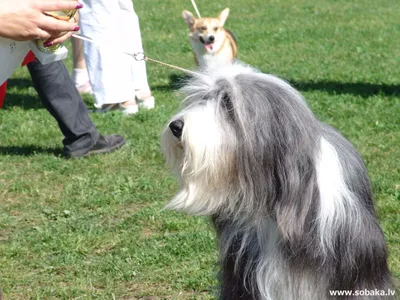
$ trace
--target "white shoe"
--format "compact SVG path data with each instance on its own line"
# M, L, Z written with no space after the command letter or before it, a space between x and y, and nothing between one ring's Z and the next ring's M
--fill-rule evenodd
M153 109L155 106L155 99L152 95L150 90L148 89L144 90L136 90L135 93L135 98L140 108L147 109Z
M132 104L125 106L124 105L120 103L119 106L120 110L122 111L124 115L133 115L137 113L138 113L139 109L139 105L135 104Z
M147 109L149 110L154 108L155 106L155 98L152 96L143 100L141 100L137 99L138 104L140 108Z

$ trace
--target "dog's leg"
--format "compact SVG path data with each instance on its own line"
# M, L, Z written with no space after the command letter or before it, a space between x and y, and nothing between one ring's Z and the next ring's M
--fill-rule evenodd
M248 249L242 249L242 242L243 238L239 232L237 232L238 228L229 221L218 221L217 217L213 216L213 222L217 233L217 237L220 244L219 246L221 253L221 261L220 282L221 286L220 291L220 300L258 300L259 298L253 271L256 269L256 263L257 259L254 257L249 257ZM259 253L258 251L254 251L254 253Z
M221 272L221 289L220 300L258 300L259 298L252 294L251 290L254 286L252 288L251 283L246 284L246 280L241 276L244 272L244 270L235 270L235 256L232 254L223 264L223 269Z

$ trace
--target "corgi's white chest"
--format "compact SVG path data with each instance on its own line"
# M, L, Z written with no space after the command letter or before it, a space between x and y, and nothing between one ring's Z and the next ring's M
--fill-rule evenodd
M218 43L218 41L214 44L214 48L211 52L206 50L204 46L200 41L196 41L192 39L190 39L191 44L197 58L200 67L209 67L214 65L218 65L227 64L231 63L231 50L229 47L225 47L222 49L220 49L222 45L222 41Z

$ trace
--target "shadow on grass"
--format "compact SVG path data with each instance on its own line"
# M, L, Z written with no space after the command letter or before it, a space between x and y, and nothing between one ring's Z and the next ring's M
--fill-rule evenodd
M23 78L21 79L8 79L8 92L5 99L2 109L8 110L14 107L19 107L25 110L34 109L45 109L41 102L38 96L29 95L25 93L14 92L10 92L10 89L13 88L18 91L21 90L25 90L33 86L33 85L30 79ZM178 90L189 77L185 75L172 74L169 78L169 84L161 85L156 85L151 87L152 91L168 92L172 92L174 90ZM83 100L89 109L93 108L94 99L92 95L82 95Z
M400 85L375 84L367 83L348 83L328 81L314 82L305 82L288 80L292 85L301 91L325 91L332 95L341 94L350 94L367 98L375 95L396 96L400 96ZM170 83L165 85L157 85L152 87L152 90L159 91L171 91L179 89L190 77L185 75L180 75L174 74L170 76Z
M62 154L62 149L60 148L46 148L38 146L32 145L24 145L22 146L0 146L0 155L24 156L31 156L35 154L50 154L56 156L61 156Z
M22 108L26 110L31 109L42 109L44 108L38 97L24 93L14 92L10 92L11 87L18 91L22 90L26 90L31 87L33 87L32 81L30 79L22 78L21 79L17 78L18 79L8 79L8 91L2 109L6 110L16 106Z
M8 87L14 87L26 89L34 86L31 79L29 78L10 78L12 79L8 79Z
M13 107L20 107L26 110L33 109L37 110L38 109L45 109L44 105L41 102L35 91L35 95L31 95L22 93L14 92L10 92L12 87L18 91L32 87L33 88L32 80L23 78L21 79L8 79L8 92L5 99L3 107L4 110L10 109ZM88 108L93 108L94 100L94 96L87 94L80 95Z
M180 75L176 74L172 74L169 78L169 84L161 85L156 85L151 87L152 91L156 91L165 92L177 90L183 86L185 84L184 83L191 77L184 74Z
M375 84L367 83L347 83L327 81L315 82L306 82L291 80L287 80L297 89L301 91L324 91L332 95L343 94L349 94L367 98L375 95L396 96L400 96L400 85ZM16 92L7 94L3 108L6 110L16 106L26 109L40 109L44 108L37 96L15 93ZM169 83L164 85L155 85L151 87L153 91L166 92L171 92L180 88L191 77L184 74L172 74L169 78ZM32 82L28 79L9 79L9 87L16 87L17 90L32 87ZM83 97L85 104L90 108L93 104L93 96L84 95Z
M318 90L326 92L333 95L342 94L349 94L363 97L367 98L375 95L396 96L400 95L400 85L375 84L365 83L347 83L323 81L319 82L301 82L288 80L292 85L301 91L314 91Z

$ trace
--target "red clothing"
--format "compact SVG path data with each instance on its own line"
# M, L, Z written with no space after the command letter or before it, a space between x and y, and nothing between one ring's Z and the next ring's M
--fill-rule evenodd
M0 86L0 108L2 107L6 93L7 85L7 81L3 83L4 84Z

